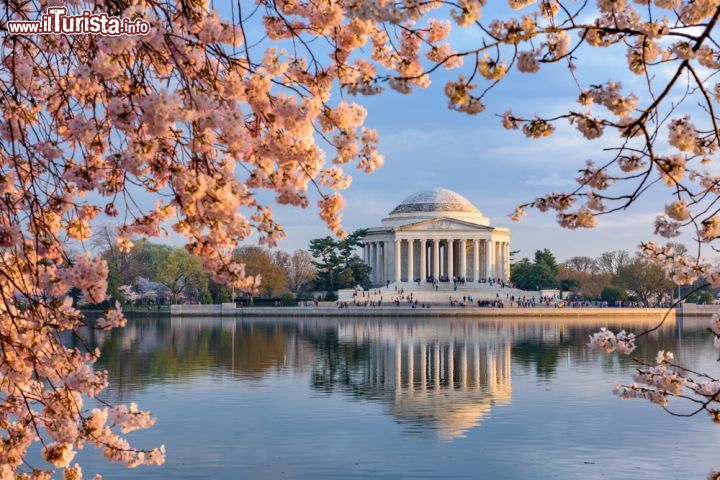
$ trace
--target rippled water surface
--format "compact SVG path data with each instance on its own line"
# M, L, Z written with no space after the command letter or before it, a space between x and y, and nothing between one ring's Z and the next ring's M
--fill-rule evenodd
M86 474L100 472L108 479L347 479L382 478L595 479L657 479L704 478L710 468L720 468L720 429L704 415L683 420L641 401L621 401L610 393L615 382L628 380L634 369L631 358L594 353L586 349L587 335L599 325L587 320L387 320L275 320L198 319L158 317L132 319L124 329L90 339L104 351L100 366L109 370L112 385L105 395L113 402L135 402L154 413L158 424L149 430L128 435L135 446L150 447L165 443L168 452L166 465L128 470L106 463L98 452L88 448L79 455ZM716 354L705 331L707 320L687 320L667 325L642 342L636 356L650 359L658 349L670 350L691 367L717 373ZM611 320L612 327L640 331L649 324ZM690 405L677 404L678 411L689 411Z

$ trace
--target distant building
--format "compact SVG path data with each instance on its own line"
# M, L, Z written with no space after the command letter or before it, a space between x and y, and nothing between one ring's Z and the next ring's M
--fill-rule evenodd
M435 189L412 194L390 212L389 216L382 220L382 226L369 229L364 241L364 260L372 269L371 280L374 284L426 282L443 278L451 280L455 278L477 283L493 279L508 281L510 276L510 245L511 233L508 228L490 227L490 220L481 213L478 208L460 194L444 189Z

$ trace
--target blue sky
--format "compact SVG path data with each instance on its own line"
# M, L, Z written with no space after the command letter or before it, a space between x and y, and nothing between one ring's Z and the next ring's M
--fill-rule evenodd
M367 125L380 131L380 151L385 155L385 166L369 176L357 170L350 188L344 192L347 202L343 223L348 230L379 225L382 218L407 196L417 191L439 187L456 191L470 200L497 226L509 227L513 230L512 250L520 250L519 256L531 256L536 249L550 248L560 260L577 255L597 256L602 252L618 249L635 250L641 240L663 240L653 235L653 221L666 202L667 190L659 185L629 211L599 218L600 226L593 230L571 231L558 227L553 213L542 213L532 210L522 223L511 222L508 216L517 204L551 192L572 189L577 171L590 158L600 162L611 157L602 148L613 145L611 137L589 141L567 123L560 123L554 136L540 140L528 140L521 132L504 130L498 117L510 107L517 115L530 116L535 113L548 116L581 109L576 102L578 91L564 65L543 65L541 73L530 75L511 71L486 99L487 109L482 114L470 116L448 110L443 90L446 81L459 72L440 72L427 90L417 90L410 95L402 95L389 91L377 97L349 97L365 106L368 111ZM586 49L578 63L577 76L588 84L600 84L609 80L620 81L639 96L643 93L643 78L634 76L627 70L624 50ZM277 216L284 224L289 237L279 245L284 249L304 248L311 238L327 234L314 209L298 212L293 209L276 207ZM469 31L463 31L460 44L468 42Z
M385 157L385 166L369 176L349 165L346 170L354 176L351 187L343 192L346 202L343 224L346 230L376 226L398 203L414 192L439 187L456 191L470 200L497 226L509 227L513 230L512 250L520 250L519 257L532 256L536 249L549 248L561 260L577 255L597 256L605 251L619 249L635 251L641 240L664 240L652 234L654 218L669 201L669 191L659 184L627 212L599 217L600 227L591 230L571 231L558 227L554 214L532 211L522 223L512 223L508 217L516 205L551 192L572 190L576 184L573 180L588 158L602 164L612 157L602 149L617 144L607 136L588 142L568 123L560 123L554 136L540 140L527 140L521 132L503 130L499 116L510 107L518 115L528 117L536 113L545 117L581 110L576 101L579 92L565 64L542 65L540 74L528 75L512 70L485 99L486 111L474 117L450 111L443 90L448 79L455 79L459 73L468 73L468 67L448 72L440 70L432 78L432 84L427 90L417 90L410 95L401 95L389 90L377 97L345 97L364 106L369 110L366 125L380 132L380 151ZM624 93L633 92L640 97L640 106L645 105L646 88L645 79L628 72L624 45L608 49L584 48L578 51L576 76L584 88L611 80L623 82ZM307 248L309 240L329 234L313 203L305 211L293 207L273 206L277 219L284 225L288 236L279 246L283 249ZM476 29L460 29L456 27L450 39L455 49L476 48L481 40ZM490 2L493 6L485 9L483 20L507 16L507 2ZM670 76L674 68L662 66L655 70L657 81ZM256 25L250 25L248 35L261 34ZM225 5L216 4L224 17L230 17ZM596 114L608 115L603 108L593 107ZM262 193L260 199L271 200L272 196ZM479 78L480 88L485 88L484 80ZM254 243L257 237L251 237L247 242ZM666 147L659 143L661 153ZM167 241L178 242L178 237Z
M599 228L587 231L569 231L558 227L553 214L532 211L522 223L511 222L508 216L517 204L550 192L572 188L575 173L597 148L568 127L548 139L529 141L520 132L504 130L494 113L502 113L504 105L517 105L517 112L528 102L510 100L511 93L498 94L485 113L472 117L447 110L437 84L430 91L408 96L390 94L364 103L370 112L367 123L381 131L380 149L385 156L385 166L372 174L356 173L350 188L344 192L347 202L343 224L348 229L378 226L383 217L407 196L417 191L439 187L451 189L466 197L491 219L492 225L510 227L513 232L512 249L521 251L520 255L531 255L538 248L551 248L560 259L576 255L598 255L606 250L621 249L634 250L640 240L650 238L653 229L654 211L650 206L636 208L625 214L602 218ZM291 249L305 247L309 239L323 235L323 225L312 208L301 212L279 206L276 211L288 234L280 248ZM546 102L554 103L549 91Z

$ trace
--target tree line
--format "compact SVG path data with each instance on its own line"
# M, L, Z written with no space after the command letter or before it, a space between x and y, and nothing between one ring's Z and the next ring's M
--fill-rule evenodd
M134 241L133 247L125 253L118 249L112 235L108 233L95 241L101 256L108 264L108 301L125 303L156 304L186 302L219 303L232 301L233 291L227 286L214 282L203 266L200 258L189 253L186 249L142 240ZM264 297L281 297L291 298L309 288L316 275L316 270L309 253L301 248L289 253L278 249L273 251L259 246L243 246L233 251L233 259L245 264L247 275L261 275L263 279L256 295ZM242 292L235 292L237 298Z
M560 264L549 249L536 250L534 258L524 258L511 264L511 278L515 286L524 290L559 289L581 299L609 301L632 300L648 304L672 297L673 289L676 294L687 295L704 282L700 278L696 285L678 287L662 268L651 262L622 250L606 252L596 258L576 255ZM309 250L298 249L292 252L268 249L258 246L243 246L233 253L234 259L245 264L247 275L262 275L262 282L254 296L235 291L236 299L241 296L253 301L256 297L289 299L317 297L321 293L327 301L336 299L337 290L359 286L369 289L371 269L356 252L368 230L360 229L341 239L331 236L310 240ZM120 252L109 232L95 242L108 264L108 300L144 304L188 302L219 303L233 301L233 290L213 281L203 269L200 259L180 248L137 240L129 252ZM716 292L707 287L694 291L688 300L699 303L711 303ZM685 248L681 245L675 245L679 252Z
M671 279L666 270L654 263L624 250L608 251L595 258L587 256L574 256L561 263L557 262L553 254L548 249L537 250L533 259L525 258L511 265L511 281L519 288L526 290L557 289L570 293L576 298L587 300L603 300L612 303L625 300L632 300L648 305L672 298L689 295L687 301L699 303L712 303L718 292L708 287L698 288L706 282L703 278L699 279L692 285L679 286ZM675 250L682 253L685 249L684 245L674 244Z
M181 248L137 239L130 251L124 252L118 249L111 228L105 228L95 239L95 246L108 265L108 301L125 303L156 304L185 302L218 303L233 301L233 291L224 285L214 282L203 268L200 258ZM357 230L341 240L331 236L310 240L309 251L301 249L290 252L249 245L238 248L233 253L233 259L244 264L247 275L262 275L262 281L255 295L235 292L236 297L263 298L278 298L309 297L318 292L327 292L325 299L335 299L337 290L357 286L370 287L370 268L355 252L361 245L367 230Z

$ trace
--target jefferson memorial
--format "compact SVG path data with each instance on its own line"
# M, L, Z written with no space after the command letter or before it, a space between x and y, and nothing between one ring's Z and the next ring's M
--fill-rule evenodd
M478 208L460 194L449 190L439 188L413 194L405 199L382 220L382 226L369 229L364 241L363 259L372 269L371 280L376 286L394 282L398 286L415 283L432 283L441 279L463 281L467 284L494 281L510 281L510 230L506 228L491 227L489 219L482 214Z

